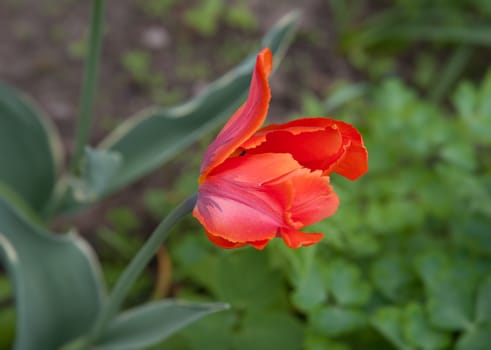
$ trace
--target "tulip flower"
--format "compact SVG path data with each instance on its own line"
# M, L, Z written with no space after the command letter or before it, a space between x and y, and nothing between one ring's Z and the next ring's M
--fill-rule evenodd
M311 245L321 241L323 233L308 233L301 231L302 228L333 215L338 208L339 200L330 184L330 174L334 172L354 181L367 171L367 152L360 134L354 127L346 123L327 118L303 118L286 123L267 126L261 129L267 115L270 98L268 79L272 66L272 54L267 47L258 54L247 100L232 116L206 151L202 161L197 202L192 213L204 227L209 240L222 248L234 248L249 245L262 250L272 238L279 237L291 248Z

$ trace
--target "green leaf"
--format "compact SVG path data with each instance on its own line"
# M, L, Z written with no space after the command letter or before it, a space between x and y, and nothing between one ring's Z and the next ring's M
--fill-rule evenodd
M456 346L456 350L488 350L491 343L491 324L487 324L487 325L473 329L463 334L459 339Z
M301 275L298 281L296 281L295 290L292 296L292 301L300 310L307 311L324 303L327 298L327 288L323 282L322 277L317 266L312 265L308 271Z
M339 304L347 306L359 306L367 303L371 295L371 286L361 278L361 270L355 265L342 260L333 260L324 271L325 275L325 280L329 290Z
M415 347L419 349L430 350L443 349L448 347L451 342L451 338L450 334L443 332L432 327L429 323L424 313L422 306L413 302L405 307L403 317L403 330L405 338Z
M367 322L365 314L361 310L350 309L334 306L328 306L313 312L310 317L310 323L316 331L327 336L338 336L352 332L365 326Z
M15 323L16 319L15 310L13 307L2 307L0 311L0 329L2 330L0 333L0 349L11 349L14 341L15 335Z
M104 292L98 265L91 249L82 239L74 235L58 236L32 226L27 220L0 198L0 257L12 281L15 291L17 318L15 349L29 350L44 349L54 349L70 340L83 334L89 329L100 308L102 296Z
M78 201L83 202L89 202L94 201L98 198L111 186L111 182L116 175L122 163L122 158L119 153L105 150L98 150L87 147L85 150L85 155L82 173L82 178L80 183L74 194Z
M402 315L401 310L396 307L390 306L386 306L388 307L383 307L377 310L373 316L371 322L377 330L391 342L397 349L402 350L411 350L412 348L407 345L403 340L403 332L401 327Z
M259 312L248 313L244 318L244 323L241 330L235 339L235 345L234 349L241 350L251 350L249 349L262 350L278 349L285 350L294 350L301 349L303 338L303 328L299 320L290 314L283 312L263 310Z
M283 300L285 287L280 275L269 267L267 258L264 252L253 250L239 250L220 256L217 266L216 276L217 280L217 295L219 299L229 303L234 307L241 308L263 308L267 306L273 305Z
M437 253L433 252L422 255L418 258L416 263L418 271L423 280L428 298L428 311L431 323L440 328L447 330L461 330L466 329L472 325L475 285L477 278L477 268L470 262L462 259L457 263L456 259Z
M21 197L29 206L37 212L41 212L50 198L54 188L59 148L59 141L57 135L47 122L42 119L42 114L32 102L15 90L0 82L0 165L0 185L5 184Z
M351 348L349 345L332 340L322 335L314 334L307 334L305 338L304 345L303 349L308 350L327 350L325 349L334 350L350 350Z
M207 89L191 100L181 105L170 108L149 108L133 118L122 124L102 142L100 148L121 154L123 162L121 167L111 182L111 187L107 189L107 194L120 188L157 168L177 154L180 150L198 139L205 133L214 129L230 116L243 101L248 90L251 73L255 62L255 54L249 57L241 64L220 79L209 85ZM295 30L298 17L298 13L291 13L283 18L280 22L267 33L261 43L261 47L269 47L275 56L274 61L275 67L280 63L285 50L290 43Z
M234 328L236 325L238 315L231 310L230 312L224 312L211 315L193 324L178 334L183 336L189 345L190 346L185 348L181 346L177 350L189 349L196 350L202 350L205 343L208 348L215 350L230 350L231 348L236 334ZM168 350L167 345L168 341L165 341L161 349Z
M406 261L400 255L388 254L376 260L371 267L371 277L377 289L386 297L393 301L400 301L400 300L408 297L408 290L409 284L413 278Z
M227 304L217 303L192 303L170 300L155 302L129 310L121 314L115 319L106 332L94 346L94 350L126 350L141 349L158 343L188 325L211 313L220 311L228 308Z
M476 322L480 324L483 323L489 323L491 326L491 275L488 275L483 281L480 285L478 292L477 300L476 305Z

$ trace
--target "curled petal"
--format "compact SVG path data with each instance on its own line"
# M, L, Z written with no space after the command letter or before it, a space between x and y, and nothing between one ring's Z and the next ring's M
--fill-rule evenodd
M368 171L368 153L365 147L361 136L357 129L356 129L351 125L347 123L336 121L336 124L339 128L340 132L343 136L345 152L331 167L326 170L327 175L328 173L335 172L351 180L355 180L360 177Z
M206 232L208 239L216 245L222 248L229 249L242 247L246 245L245 243L241 243L233 242L227 240L221 237L210 234L212 233Z
M281 236L288 247L293 248L299 248L299 247L312 245L319 242L323 237L323 233L306 233L296 230L290 229L286 229L281 231Z
M260 130L240 146L252 154L265 152L284 153L290 153L299 163L308 168L314 170L318 169L323 170L326 175L335 172L350 179L354 180L364 174L368 168L368 155L361 136L357 130L349 124L327 118L304 118L283 124L271 125Z
M237 110L205 152L202 163L200 180L201 182L212 169L227 159L240 145L257 131L264 122L268 110L270 98L270 91L267 79L270 73L272 66L272 55L270 50L266 48L259 53L252 78L248 97L246 102Z
M303 166L312 170L325 170L339 158L340 154L345 151L342 149L343 143L342 136L336 128L328 127L322 130L311 132L306 132L294 134L287 130L281 130L273 131L267 134L265 142L247 152L252 154L263 153L288 153Z

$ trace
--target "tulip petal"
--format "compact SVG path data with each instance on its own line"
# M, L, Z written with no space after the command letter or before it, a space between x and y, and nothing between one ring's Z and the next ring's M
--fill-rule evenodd
M347 123L336 121L336 124L339 128L340 132L343 136L346 152L338 161L325 171L326 175L332 172L335 172L351 180L355 180L360 177L368 171L368 153L365 147L361 136L357 129L356 129L351 125Z
M305 233L301 231L295 230L281 230L281 236L288 247L293 248L299 248L299 247L312 245L319 242L323 237L323 233Z
M201 167L201 173L200 180L201 182L212 169L227 159L241 144L255 133L265 121L271 96L269 86L267 79L270 73L272 66L272 55L270 50L265 48L258 54L254 71L252 76L249 93L247 100L234 114L231 118L225 125L216 138L209 146L204 155Z
M297 171L298 175L291 179L292 186L294 193L290 208L289 207L290 218L293 227L300 228L320 221L333 215L336 211L339 205L339 201L338 197L329 184L329 178L326 176L321 176L321 172L309 172L305 169L301 169L304 171Z
M275 237L280 227L284 226L284 218L285 206L289 203L292 192L287 185L279 185L282 178L302 167L289 154L261 154L241 157L230 158L211 173L200 186L197 203L193 214L211 235L220 237L232 243L247 243L253 245L262 245L257 241L266 241Z
M336 128L328 127L322 130L311 132L306 132L294 134L287 130L281 130L273 131L267 134L265 142L247 152L251 154L266 153L288 153L292 155L295 160L305 167L312 170L324 170L336 161L344 151L342 148L343 142L342 136Z
M233 242L227 240L221 237L213 235L210 233L206 231L207 236L210 241L216 245L222 248L228 249L237 248L245 246L245 243L241 243Z
M249 153L254 154L267 152L280 153L290 153L302 165L313 170L323 170L326 175L335 172L350 179L354 180L364 174L368 169L368 155L361 136L357 130L349 124L328 118L303 118L283 124L274 124L261 129L240 146Z

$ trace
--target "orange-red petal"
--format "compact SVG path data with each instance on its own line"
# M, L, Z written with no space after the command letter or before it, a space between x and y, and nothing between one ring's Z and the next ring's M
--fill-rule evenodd
M361 135L356 128L347 123L336 121L336 123L345 141L346 149L345 154L341 157L328 169L325 170L327 174L335 172L351 180L355 180L360 177L368 171L368 152L364 145Z
M320 221L333 215L336 211L339 205L339 201L338 197L328 182L329 180L327 176L321 176L320 172L309 173L307 169L302 169L302 171L296 171L297 175L290 179L294 192L289 210L291 225L295 228L300 228Z
M301 231L290 229L281 230L281 236L288 247L293 248L299 248L299 247L312 245L319 242L323 237L323 233L305 233Z
M284 225L285 203L289 202L284 196L290 196L291 192L284 190L280 190L275 186L268 184L278 182L283 177L302 167L289 154L261 154L232 158L228 160L208 176L200 186L197 202L193 214L211 235L220 237L234 243L246 243L254 245L252 242L269 240L275 237L280 227Z
M327 118L305 118L282 124L271 125L260 130L240 146L252 154L267 152L282 153L290 153L302 165L313 170L320 169L327 174L334 172L353 180L367 172L368 156L360 134L354 127L347 123Z
M202 163L200 181L202 181L211 170L224 161L245 141L255 133L264 122L268 111L270 98L270 91L267 79L272 69L272 55L269 49L265 48L258 54L255 67L251 81L249 93L247 100L234 114L205 152Z
M229 249L242 247L246 245L245 243L241 243L233 242L227 240L221 237L217 236L214 235L206 231L206 236L207 234L208 239L216 245L222 248Z

